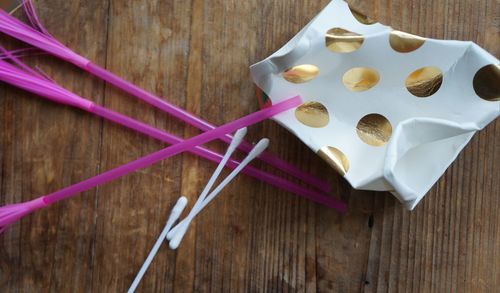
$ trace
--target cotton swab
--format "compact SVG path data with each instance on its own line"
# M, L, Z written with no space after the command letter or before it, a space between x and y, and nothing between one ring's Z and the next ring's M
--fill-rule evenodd
M158 251L166 236L166 235L171 228L175 222L179 218L186 206L188 201L186 197L180 197L176 204L173 208L169 217L161 233L150 252L131 285L127 292L131 293L135 292L136 289L139 284L152 261Z
M207 131L214 128L215 126L204 120L144 90L91 62L87 59L79 55L68 48L58 41L47 32L36 15L35 10L30 0L23 0L26 12L30 21L35 29L20 21L2 10L0 10L0 31L8 35L40 49L73 64L102 79L133 96L203 131ZM268 153L264 153L259 158L274 167L280 169L288 174L297 178L316 188L325 192L329 192L331 188L329 183L304 172L296 167ZM240 145L241 150L248 153L253 146L245 142ZM228 143L231 139L230 135L218 138Z
M269 144L269 140L265 138L261 140L257 144L239 166L230 173L207 197L200 205L198 208L193 208L186 218L183 220L167 234L167 239L170 239L169 245L171 249L177 249L185 234L191 222L196 215L218 195L222 189L226 186L237 176L240 171L254 159L258 156L267 148Z
M108 109L76 95L51 81L46 79L42 74L34 71L12 56L11 52L3 50L0 46L0 51L25 70L24 71L0 59L0 80L43 97L52 101L78 108L136 131L170 144L175 144L184 141L178 137ZM336 200L328 196L310 189L307 189L277 176L249 166L242 171L242 173L249 175L269 184L283 189L312 200L331 208L337 208ZM212 151L202 147L198 146L189 151L199 156L218 163L222 160L222 156ZM229 160L227 166L234 169L240 162L233 160Z
M192 210L198 208L204 200L206 196L210 190L225 166L232 154L238 146L242 141L247 132L247 128L242 128L237 131L234 136L223 158L212 175L207 184L198 198Z
M54 203L76 195L81 192L106 183L139 169L147 167L155 163L195 147L213 140L226 134L262 121L287 110L297 107L302 103L301 98L297 96L283 101L265 109L253 113L244 117L228 123L224 125L191 138L161 150L98 175L91 178L28 202L9 205L0 208L0 231L5 230L6 226L10 225L33 211L46 207Z
M227 162L236 148L240 144L247 132L247 128L242 128L237 131L234 136L223 158L210 178L208 182L199 196L192 209L192 210L196 210L203 202L206 196L222 171Z
M168 221L150 253L147 258L133 282L131 286L127 292L130 293L134 292L143 276L157 252L162 242L165 241L166 236L176 220L177 220L185 207L187 203L187 198L181 197L176 205L173 209ZM202 195L204 197L211 187L234 151L241 142L247 132L247 127L239 129L235 134L227 151L217 168L209 182L200 196L201 199ZM181 207L177 206L181 205Z

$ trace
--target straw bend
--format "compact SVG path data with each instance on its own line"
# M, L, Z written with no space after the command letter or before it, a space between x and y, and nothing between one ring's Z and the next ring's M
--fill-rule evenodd
M15 38L33 46L80 67L86 66L90 61L68 48L51 36L38 31L5 12L3 9L0 9L0 31Z
M45 80L38 78L34 78L27 74L23 74L22 70L21 70L7 62L3 60L0 60L0 80L25 90L44 97L55 102L79 108L90 112L94 106L93 102L83 98L69 91L59 88L53 86Z

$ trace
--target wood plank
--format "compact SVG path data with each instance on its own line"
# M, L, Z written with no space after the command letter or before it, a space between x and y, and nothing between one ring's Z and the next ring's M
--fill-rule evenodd
M108 292L125 291L145 258L155 238L165 223L171 205L181 193L181 170L182 156L177 156L100 188L97 211L97 225L95 266L93 272L95 281L92 288L95 292ZM190 8L181 2L157 1L112 1L109 12L109 27L106 68L149 91L165 96L173 103L182 106L185 102L187 67L187 51L189 47ZM164 144L115 126L106 123L102 142L103 168L108 169L160 149ZM176 135L182 134L183 128L182 124L132 97L128 97L112 87L107 87L105 105ZM158 280L173 280L175 270L171 263L175 259L174 253L158 255L151 272L146 277L142 286L154 291L171 291L172 283Z

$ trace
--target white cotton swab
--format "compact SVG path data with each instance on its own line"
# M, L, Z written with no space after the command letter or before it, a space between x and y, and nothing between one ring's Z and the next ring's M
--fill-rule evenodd
M131 293L135 291L142 278L167 235L174 223L180 216L187 204L187 197L181 197L173 208L170 216L163 230L133 282L127 293ZM213 185L232 154L241 143L247 132L247 127L239 129L235 134L223 158L216 169L194 206L193 209L198 205L200 205L210 189Z
M247 127L240 129L235 133L231 142L223 158L217 167L198 199L193 207L193 209L197 208L204 200L210 190L222 171L224 167L227 163L231 156L241 143L247 133Z
M166 235L177 219L179 218L186 206L188 201L186 197L182 196L178 200L176 204L173 208L164 228L149 254L130 287L127 292L130 293L135 292L136 289L145 273L158 251L166 236Z
M241 143L247 132L247 127L237 130L227 150L222 159L203 190L192 209L193 210L197 209L202 203L215 182L222 171L224 167L230 158L232 154ZM167 239L170 240L175 233L175 231L170 231L167 235Z
M174 227L171 231L173 234L168 246L172 249L176 249L179 245L187 230L191 222L195 216L219 194L222 189L226 186L237 176L240 171L254 159L260 155L269 145L269 141L266 137L257 144L239 166L232 171L206 198L202 203L197 209L193 208L186 218Z

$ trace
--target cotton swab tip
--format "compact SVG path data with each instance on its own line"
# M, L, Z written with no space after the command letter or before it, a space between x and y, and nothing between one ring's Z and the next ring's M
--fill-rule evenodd
M183 196L178 199L178 200L174 206L169 216L166 224L159 237L155 243L149 254L138 273L129 289L128 289L127 293L133 293L136 289L154 258L160 248L161 244L162 244L167 233L172 226L174 222L178 219L180 215L183 211L187 204L187 198Z
M237 139L241 141L246 135L248 130L247 131L247 127L243 127L245 128L242 128L236 131L235 136L234 134L233 139Z
M182 221L179 223L170 230L169 231L166 236L166 238L168 241L172 240L174 236L177 232L178 231L180 226L182 223Z
M179 217L182 212L185 208L188 202L188 199L184 196L183 196L179 198L172 210L172 216L177 215L177 219Z
M171 223L171 225L179 218L186 206L188 202L188 200L185 196L181 196L178 200L176 204L173 208L170 217L169 215L168 223ZM173 229L169 229L172 227L170 226L167 234L165 239L170 240L173 236L177 227L177 226L173 227Z
M247 126L236 131L228 148L228 150L227 152L231 154L236 148L240 145L247 133Z
M186 197L182 196L178 200L172 209L172 210L168 218L165 228L166 230L164 238L166 237L167 232L171 232L170 231L175 222L177 221L187 205L188 201Z
M189 226L189 223L181 223L179 228L175 230L177 231L176 232L173 236L169 243L169 247L173 250L177 249L185 234L186 233Z
M252 150L249 154L247 158L250 160L252 160L262 154L269 145L269 139L265 138L263 140L262 138Z

